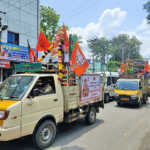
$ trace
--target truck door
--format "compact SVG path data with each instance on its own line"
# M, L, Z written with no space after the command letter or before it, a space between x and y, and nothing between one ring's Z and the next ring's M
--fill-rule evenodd
M63 118L63 105L62 100L61 98L57 96L57 87L53 76L45 76L43 77L39 77L39 78L35 84L28 97L23 103L22 108L22 134L24 135L31 134L35 126L39 120L43 117L47 115L52 115L56 120L60 120L58 119Z

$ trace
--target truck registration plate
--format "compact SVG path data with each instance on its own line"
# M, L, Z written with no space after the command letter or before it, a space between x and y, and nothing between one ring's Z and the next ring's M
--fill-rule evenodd
M122 98L119 99L121 100L128 101L130 99L126 97L122 97Z

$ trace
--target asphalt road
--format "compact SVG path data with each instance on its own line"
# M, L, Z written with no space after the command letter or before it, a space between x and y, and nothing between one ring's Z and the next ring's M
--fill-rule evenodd
M45 150L150 150L150 99L148 105L144 105L140 108L132 107L128 106L122 107L118 107L115 102L106 103L105 108L102 112L97 115L97 121L94 125L88 126L85 124L84 119L69 125L61 125L58 130L59 130L57 136L55 143L50 147ZM25 137L25 138L9 142L0 142L0 150L35 150L32 145L31 137Z

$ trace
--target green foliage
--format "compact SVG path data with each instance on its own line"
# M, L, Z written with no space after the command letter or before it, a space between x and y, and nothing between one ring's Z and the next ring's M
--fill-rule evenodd
M139 52L140 50L140 46L142 43L134 36L130 38L129 35L125 34L121 34L116 37L114 37L111 41L111 60L120 61L118 62L124 61L124 63L127 58L134 59L141 59L142 57Z
M139 52L140 50L140 45L142 44L135 36L131 37L129 35L125 34L121 34L117 36L112 38L111 40L107 40L107 39L103 37L101 38L96 37L89 40L88 41L88 45L93 55L93 60L101 62L102 66L106 65L107 63L109 71L117 71L120 67L120 62L125 62L127 58L128 59L142 59L142 57ZM103 68L102 69L103 71Z
M88 44L89 48L90 48L95 60L97 60L101 62L102 64L106 64L106 56L107 58L110 53L110 41L103 37L102 38L94 37L96 38L90 39L88 40Z
M58 23L60 15L55 12L53 8L44 6L41 5L40 8L40 31L44 33L44 34L47 38L50 42L51 41L56 33L56 32L58 28Z
M120 69L120 64L121 66L120 62L116 61L109 61L108 64L108 71L115 72L119 71L117 70Z
M144 4L144 8L148 14L147 14L146 18L148 23L150 24L150 1L149 1Z

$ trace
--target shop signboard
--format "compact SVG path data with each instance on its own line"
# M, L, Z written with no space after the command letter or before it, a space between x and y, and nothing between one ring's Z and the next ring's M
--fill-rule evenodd
M28 48L23 46L19 46L14 44L4 43L2 41L1 45L0 58L1 59L10 60L10 61L25 62L29 62L29 59Z
M42 70L42 66L41 63L35 63L29 64L31 63L27 63L23 64L15 64L15 72L40 72Z
M4 68L9 69L10 67L10 61L6 60L1 60L0 58L0 68Z

